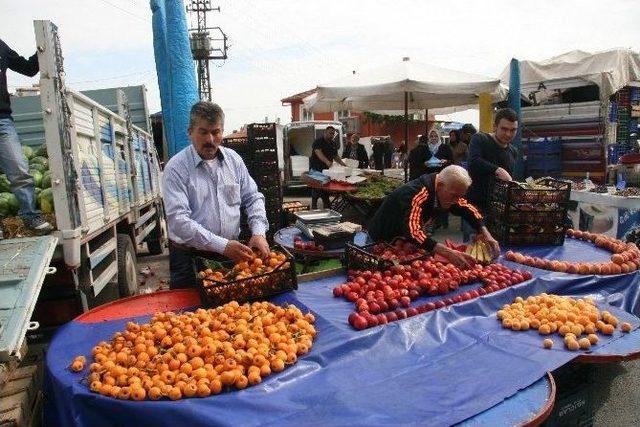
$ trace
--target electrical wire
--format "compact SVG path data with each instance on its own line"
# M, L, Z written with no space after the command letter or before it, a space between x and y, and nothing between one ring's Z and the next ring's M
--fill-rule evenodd
M117 9L131 16L148 23L152 22L150 20L144 17L142 17L127 10L107 0L98 0Z

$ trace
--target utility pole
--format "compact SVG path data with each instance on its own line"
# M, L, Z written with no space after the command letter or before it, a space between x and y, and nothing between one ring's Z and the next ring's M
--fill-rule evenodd
M185 9L196 17L196 27L189 28L190 36L190 45L194 61L196 62L198 80L199 96L201 100L212 100L210 71L209 64L210 60L227 60L227 37L220 27L207 27L207 12L214 11L220 12L220 7L212 8L210 0L191 0Z

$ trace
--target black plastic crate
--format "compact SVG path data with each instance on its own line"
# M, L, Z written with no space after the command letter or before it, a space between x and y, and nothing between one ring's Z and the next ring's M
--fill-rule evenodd
M230 148L239 153L249 153L253 151L248 142L247 138L227 138L229 139L224 139L222 145L225 147Z
M373 246L382 245L386 248L392 248L394 243L400 240L405 240L400 238L395 238L391 244L384 242L380 242L362 246L355 245L351 243L347 243L345 252L347 269L364 270L383 271L393 266L395 262L391 260L385 260L380 256L373 253ZM419 254L406 260L396 262L403 265L408 264L414 261L427 258L430 255L426 254Z
M595 413L595 395L594 391L595 377L595 369L594 365L574 362L563 366L552 372L556 385L556 399L553 411L543 425L547 427L566 426L574 427L592 426Z
M567 227L564 223L555 225L553 224L524 224L520 225L504 224L500 222L490 221L487 226L493 237L499 241L502 245L511 246L537 246L544 245L559 246L564 244L565 236Z
M253 160L256 165L265 164L265 165L274 162L277 164L278 158L276 149L261 149L259 150L254 150L253 155Z
M281 187L281 178L279 173L267 173L255 172L251 174L251 175L254 180L259 188L277 187Z
M250 140L263 139L276 139L276 123L255 123L247 125L247 135Z
M277 159L271 160L258 161L252 158L252 165L253 171L256 175L277 176L280 174Z
M541 211L513 210L513 208L503 215L504 220L508 223L537 225L554 224L562 224L566 217L566 210L562 209L559 210Z
M538 180L540 184L553 188L551 189L528 189L520 187L517 183L497 181L493 189L490 199L487 226L497 240L507 246L538 245L563 245L566 229L565 221L570 200L571 182L549 178Z
M545 179L539 180L539 184L553 188L551 189L528 189L520 187L516 182L508 182L496 179L491 196L491 200L501 202L508 206L521 203L565 203L570 200L571 182L549 178Z
M283 247L275 245L271 249L285 254L285 260L270 272L242 279L229 279L228 281L212 280L202 276L201 272L209 268L213 271L220 269L230 269L236 264L232 261L227 261L220 263L211 261L202 257L194 257L194 267L196 274L198 287L203 305L207 307L215 307L234 300L241 304L245 302L267 299L278 294L294 290L298 287L294 260L291 254Z

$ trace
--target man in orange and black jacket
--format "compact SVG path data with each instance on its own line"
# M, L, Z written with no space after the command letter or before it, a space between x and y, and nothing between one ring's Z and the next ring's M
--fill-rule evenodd
M441 255L460 268L468 268L475 263L474 259L469 255L450 248L438 242L425 232L424 228L434 221L444 210L464 219L478 232L478 236L488 244L495 257L499 254L500 248L498 243L483 224L482 217L478 209L463 198L471 184L471 179L467 171L460 166L450 165L440 172L422 176L399 187L386 198L372 219L368 231L371 238L375 241L390 241L397 237L406 237L425 249Z

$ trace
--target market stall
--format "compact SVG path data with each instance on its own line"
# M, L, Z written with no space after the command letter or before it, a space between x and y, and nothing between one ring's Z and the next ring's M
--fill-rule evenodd
M62 328L53 340L47 358L47 394L51 396L48 417L55 425L107 425L135 423L141 425L165 425L187 423L191 425L249 425L258 424L299 425L302 419L308 425L361 425L427 422L431 425L445 425L460 422L478 415L483 416L512 401L509 396L517 396L552 370L567 363L581 354L609 356L621 352L630 357L640 352L640 320L630 313L639 314L640 289L634 285L640 278L639 272L606 276L591 274L580 275L545 271L500 259L501 263L512 269L524 269L532 275L531 279L464 301L456 298L480 288L476 280L446 294L452 300L444 306L388 323L358 331L346 322L354 303L332 296L333 289L348 280L343 274L302 284L296 290L271 299L276 304L289 303L314 314L317 335L309 352L281 372L266 377L262 383L243 390L226 391L216 396L169 401L123 401L89 392L82 376L69 371L68 365L78 353L90 357L92 347L126 325L129 320L144 322L157 307L143 304L137 309L119 310L120 316L80 318ZM630 322L630 332L617 331L601 336L599 344L582 353L562 349L561 338L549 336L557 343L551 351L543 349L538 331L515 332L504 328L496 319L496 311L519 296L525 298L543 292L593 297L599 310L605 310L621 322ZM524 254L541 258L574 261L607 262L611 252L572 237L561 247L521 249ZM514 412L513 423L528 421L545 406L543 398L532 412ZM418 306L442 300L442 296L422 295L411 302ZM181 302L181 307L198 306L197 299L192 297ZM177 309L170 304L160 309Z
M350 74L345 77L317 87L316 93L304 99L306 109L315 112L322 112L348 110L380 112L404 112L405 141L408 141L408 111L425 110L441 114L468 109L478 104L480 94L496 102L506 99L506 88L500 84L499 80L475 74L452 70L418 62L414 62L405 57L402 61L383 67ZM404 179L408 181L408 173L406 165Z
M614 187L606 187L602 186L598 188L606 193L582 190L571 190L571 200L576 202L575 209L569 210L569 214L573 223L573 227L580 230L601 233L626 241L640 243L640 191L631 189L616 191Z
M637 84L640 79L640 54L629 49L611 49L593 53L577 50L571 51L539 61L523 60L519 61L519 70L523 102L531 105L522 108L520 117L523 128L523 145L525 149L527 176L550 176L581 179L587 176L596 183L603 184L609 181L608 176L620 156L638 150L638 117L640 113L640 89ZM512 67L508 63L500 77L502 82L510 82Z

